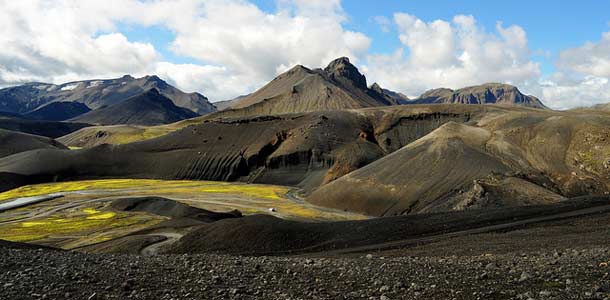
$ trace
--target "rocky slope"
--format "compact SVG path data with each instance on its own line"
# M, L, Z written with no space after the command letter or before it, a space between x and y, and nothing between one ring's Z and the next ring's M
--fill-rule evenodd
M276 299L558 299L606 299L610 294L608 279L610 251L607 245L608 225L608 213L526 227L515 230L465 236L383 252L356 253L346 256L320 253L312 257L253 257L206 254L142 256L113 254L95 254L27 248L22 245L0 242L0 279L2 286L0 297L7 299Z
M198 93L185 93L170 85L156 76L146 76L138 79L127 75L116 79L92 80L72 82L59 85L43 83L30 83L19 86L11 87L0 90L0 111L24 114L35 110L51 102L81 102L93 110L106 106L112 105L153 88L157 89L177 106L189 109L199 114L205 114L217 110L205 97Z
M76 152L56 150L34 150L0 159L0 172L32 176L55 174L57 180L103 177L224 180L267 183L302 187L309 196L308 201L325 206L375 215L411 214L432 211L558 202L564 197L605 193L610 191L610 165L606 154L610 147L610 118L605 112L561 112L527 108L484 105L403 105L346 111L318 112L259 117L217 118L213 116L197 120L188 126L158 138L125 145L103 145Z
M153 88L143 93L111 106L100 108L81 115L70 120L73 121L101 125L115 125L119 124L142 125L154 125L167 124L198 116L199 115L189 110L175 105L171 100L160 93L157 89Z
M366 166L344 176L314 192L307 200L320 205L378 215L406 214L437 210L460 209L475 207L492 207L554 202L559 201L565 196L600 194L608 192L610 182L606 179L609 174L609 166L605 152L610 146L607 139L610 120L601 114L532 113L492 115L467 125L453 122L441 126L433 132Z
M507 84L493 83L488 83L482 85L463 88L454 91L446 88L434 89L426 92L419 97L410 102L414 104L457 103L455 104L494 104L514 106L522 106L536 108L546 109L546 107L540 100L533 96L524 95L515 87Z
M0 160L0 171L26 175L41 174L56 174L60 180L66 180L87 177L142 177L176 179L236 180L301 186L309 190L365 165L395 150L430 132L444 123L454 120L468 121L472 118L480 118L489 111L502 110L501 108L477 106L438 106L429 107L407 106L397 106L387 110L319 112L277 116L233 118L209 118L158 138L125 145L103 145L76 152L49 151L44 153L27 152L9 159Z
M261 115L331 110L353 109L357 108L396 105L401 104L401 100L383 91L376 85L372 88L367 87L366 79L346 57L341 57L331 62L326 68L312 70L300 65L294 67L288 71L280 75L263 87L251 94L246 96L235 103L231 103L230 107L240 112L233 112L233 115Z

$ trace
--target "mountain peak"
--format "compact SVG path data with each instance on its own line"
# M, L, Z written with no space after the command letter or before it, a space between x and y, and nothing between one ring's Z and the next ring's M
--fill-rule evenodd
M376 82L374 83L370 86L370 89L379 93L383 93L383 90L380 85Z
M156 88L152 88L150 89L145 92L145 94L150 95L160 95L160 93L158 89Z
M341 57L332 61L324 70L331 79L338 81L342 83L349 83L359 88L365 89L367 88L366 79L350 61L348 57Z

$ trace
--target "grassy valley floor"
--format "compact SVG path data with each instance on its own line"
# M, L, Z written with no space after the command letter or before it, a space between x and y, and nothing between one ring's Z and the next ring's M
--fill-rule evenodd
M214 211L229 211L237 209L245 215L258 214L270 214L284 219L304 221L329 221L355 219L362 219L366 217L311 205L298 199L289 187L265 185L202 181L173 181L134 179L109 179L52 183L26 186L0 193L0 204L28 197L50 197L51 199L16 209L0 212L0 239L49 245L66 249L72 249L114 239L158 224L169 218L143 212L118 212L111 209L110 204L117 199L158 196L170 199L198 208Z

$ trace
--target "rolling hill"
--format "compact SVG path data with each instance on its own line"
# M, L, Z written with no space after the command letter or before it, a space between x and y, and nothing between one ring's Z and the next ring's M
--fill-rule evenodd
M369 108L357 110L316 112L254 117L209 118L157 138L124 145L101 145L78 151L40 149L21 153L0 160L0 172L35 178L52 173L57 181L87 178L148 178L240 181L298 186L308 195L307 201L324 206L373 215L411 214L447 210L512 206L516 205L554 203L566 197L604 193L610 191L610 171L605 153L610 150L610 140L606 139L610 116L602 112L560 112L528 108L490 105L438 105L405 105Z
M1 129L0 130L0 143L3 147L0 147L0 157L8 156L17 153L35 149L69 149L57 141L50 138Z
M68 134L92 125L84 123L65 122L37 120L26 119L20 116L15 116L12 114L4 114L4 116L0 115L0 128L7 130L16 131L26 133L53 138L57 138Z

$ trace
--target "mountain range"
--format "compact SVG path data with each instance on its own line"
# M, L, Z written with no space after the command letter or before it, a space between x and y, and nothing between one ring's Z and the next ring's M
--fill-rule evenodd
M90 109L94 110L106 106L114 105L126 99L154 88L171 100L177 106L185 108L199 114L205 114L216 110L215 106L209 102L206 97L198 93L185 93L167 83L156 76L145 76L141 78L136 78L126 75L120 78L110 79L76 81L58 85L45 83L30 83L0 90L0 111L22 114L27 114L53 102L78 102L84 104Z
M410 104L437 104L441 103L450 104L490 104L520 106L530 107L534 108L547 109L547 107L536 97L522 94L516 87L507 84L495 83L488 83L482 85L463 88L455 90L444 88L435 89L427 91L418 98L410 102Z
M199 116L197 113L185 108L176 106L170 99L160 93L155 87L143 93L132 97L113 105L103 107L83 114L71 119L73 121L99 125L114 125L121 124L144 125L150 126L153 125L167 124Z

